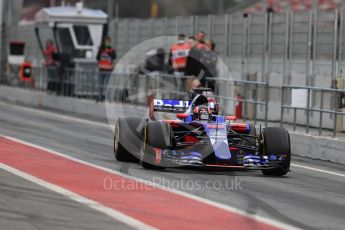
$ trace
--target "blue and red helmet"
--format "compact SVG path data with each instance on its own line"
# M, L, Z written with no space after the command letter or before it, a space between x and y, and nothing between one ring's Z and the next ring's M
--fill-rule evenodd
M212 116L212 113L209 107L205 105L199 105L194 108L193 115L193 120L208 121L210 121Z

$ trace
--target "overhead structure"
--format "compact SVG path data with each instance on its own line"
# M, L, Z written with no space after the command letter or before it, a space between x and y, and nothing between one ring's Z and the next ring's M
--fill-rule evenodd
M107 14L100 10L84 8L82 3L77 3L75 7L66 6L58 7L44 8L36 14L35 18L36 26L36 33L42 49L44 41L51 39L57 46L59 53L69 57L71 61L86 60L84 59L95 60L98 48L100 46L103 36L106 31L107 20L108 18Z

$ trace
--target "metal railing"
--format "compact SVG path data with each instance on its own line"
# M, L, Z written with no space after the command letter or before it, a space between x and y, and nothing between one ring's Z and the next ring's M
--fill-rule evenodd
M281 127L286 123L292 123L294 132L296 128L297 123L305 125L305 132L309 134L310 127L318 128L318 135L321 136L324 129L332 130L332 136L336 137L337 130L342 132L344 129L342 122L345 112L342 111L341 106L341 98L343 98L345 94L345 90L337 89L313 87L291 86L285 85L282 87L281 108ZM300 90L300 92L305 93L305 101L304 105L294 105L295 103L291 101L290 102L286 100L292 93L293 90ZM292 122L284 121L285 111L293 110L293 117ZM305 123L302 121L297 122L297 114L299 110L304 112ZM332 123L326 124L324 114L330 114L329 119L332 120ZM318 122L311 122L311 117L315 117L314 113L318 113ZM331 102L325 104L325 98L328 98L327 102Z
M113 72L107 86L107 99L113 101L119 101L137 104L145 104L148 96L154 93L157 97L166 98L181 98L191 97L188 94L190 90L188 85L190 80L194 80L196 78L185 76L178 77L177 76L159 72L145 73L134 72L130 73L119 73ZM59 68L52 69L43 67L35 67L32 71L32 81L21 82L16 71L12 74L8 75L6 83L8 85L36 90L58 95L64 96L94 99L98 97L100 86L98 70L78 69L73 69L67 68L62 70ZM268 87L268 83L249 81L233 80L226 78L206 78L206 87L212 85L215 89L215 93L217 98L227 105L231 103L238 102L243 103L243 118L252 120L256 123L258 119L264 120L268 120L267 111L268 96L265 93ZM265 108L265 113L262 117L258 117L256 112L259 106ZM234 113L236 108L229 108L225 105L224 112ZM106 88L102 89L105 93Z
M310 129L318 130L318 135L322 135L324 130L331 131L334 138L338 132L345 132L345 125L341 124L345 113L339 107L341 99L345 96L345 90L326 88L283 85L279 87L270 85L266 82L235 80L217 77L218 78L206 78L206 86L210 85L215 88L215 95L222 107L222 111L224 115L240 113L243 120L252 122L256 125L259 122L265 126L272 122L282 125L291 125L294 131L300 126L304 127L305 132L309 133ZM189 97L188 90L188 81L195 78L189 77L178 77L160 72L144 73L135 72L129 73L118 73L114 72L111 77L108 84L103 89L107 101L147 106L147 97L154 95L158 98L170 98L185 99ZM14 81L15 75L10 75L6 84L18 87L22 87L60 96L83 98L94 100L99 99L99 91L101 87L99 80L99 74L98 70L67 69L59 70L55 78L49 76L47 67L33 68L33 81L21 82L18 78ZM236 110L238 103L242 103L241 112Z
M216 90L220 89L222 85L228 88L235 88L235 97L224 96L220 94L220 93L216 91L217 98L222 99L226 101L230 101L238 103L243 103L243 117L244 121L249 120L253 120L255 126L258 120L257 112L258 110L258 106L264 107L264 115L261 120L265 120L265 126L267 126L268 120L268 104L269 100L267 92L269 91L269 85L267 82L263 82L240 80L236 80L225 78L206 78L206 88L210 82L215 82ZM264 96L260 101L260 90ZM252 109L251 116L250 116L249 112L250 108Z

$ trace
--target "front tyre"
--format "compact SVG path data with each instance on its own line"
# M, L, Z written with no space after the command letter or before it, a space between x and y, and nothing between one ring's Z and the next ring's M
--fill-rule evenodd
M142 141L141 139L143 131L144 123L142 118L119 118L115 124L114 145L114 155L117 160L123 162L133 162L138 161L141 143Z
M143 138L143 142L141 150L140 162L143 168L149 169L162 170L165 168L162 164L162 150L166 150L171 148L173 141L173 136L172 131L170 125L164 122L156 121L149 121L146 126L144 130Z
M270 159L270 155L284 156L284 161L280 163L277 167L268 169L263 169L262 172L264 175L277 176L281 176L285 175L289 171L291 159L291 150L290 137L288 132L285 128L277 127L268 127L263 129L260 140L261 150L262 154Z

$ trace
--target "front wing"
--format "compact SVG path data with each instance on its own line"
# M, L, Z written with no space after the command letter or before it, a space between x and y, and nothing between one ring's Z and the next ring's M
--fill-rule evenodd
M232 161L210 162L205 162L202 158L202 153L184 151L182 150L164 150L153 148L156 155L154 164L159 165L166 167L189 167L204 168L235 169L250 169L257 170L275 168L280 166L285 160L287 156L275 156L271 155L270 157L266 156L262 156L249 154L244 156L240 164Z

